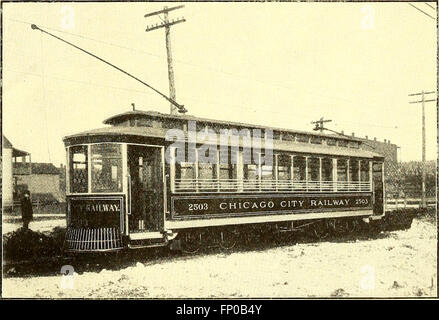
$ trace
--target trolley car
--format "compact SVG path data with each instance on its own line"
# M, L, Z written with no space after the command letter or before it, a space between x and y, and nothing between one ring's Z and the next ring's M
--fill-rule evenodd
M67 219L66 250L73 252L109 251L132 248L163 246L173 243L192 251L196 250L207 234L216 237L222 246L231 247L240 231L257 232L259 227L268 225L270 232L286 229L291 230L306 225L316 234L320 234L322 224L349 228L350 221L365 221L378 220L384 217L384 157L367 149L361 139L346 136L266 127L234 122L214 120L185 115L172 115L149 111L130 111L112 117L104 121L107 127L68 136L63 139L67 154ZM261 143L254 142L257 137ZM272 161L266 161L269 155Z

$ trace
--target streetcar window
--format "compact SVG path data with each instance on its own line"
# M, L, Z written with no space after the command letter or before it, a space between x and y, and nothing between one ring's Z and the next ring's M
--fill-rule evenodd
M383 170L381 162L373 162L373 166L372 168L373 172L373 176L374 184L378 185L380 182L384 182L381 180L383 179L382 174L382 170Z
M310 142L314 144L322 144L323 139L321 137L315 136L313 136L310 138Z
M244 179L247 180L257 180L258 178L258 165L254 164L244 164Z
M328 158L323 158L322 161L322 181L332 181L333 179L333 166L332 159Z
M369 161L367 160L361 160L361 181L366 182L370 181L370 168Z
M224 179L236 179L237 173L236 164L232 162L232 154L229 152L220 150L219 167L219 179L223 180Z
M264 181L262 185L263 187L263 189L270 189L274 188L274 183L273 185L274 179L274 167L272 166L266 165L262 165L261 168L261 179Z
M137 126L142 127L152 127L153 125L152 126L152 121L151 119L143 118L138 118L137 121Z
M287 141L294 141L295 139L295 138L294 134L285 132L284 134L283 132L282 139L282 140Z
M338 142L338 146L343 147L347 147L348 143L348 141L346 140L339 140Z
M198 155L199 159L198 164L198 176L199 186L202 191L207 191L211 189L215 189L216 185L213 182L214 179L216 179L216 173L217 153L213 151L211 155L211 150L207 149L202 155L198 150L199 154Z
M99 144L91 146L91 182L92 188L91 192L122 192L122 158L121 145L115 144Z
M350 181L359 181L359 161L356 159L351 159L350 162L349 170L350 172Z
M337 173L338 181L344 182L347 181L347 160L345 159L338 159L337 164Z
M258 188L259 184L259 166L255 164L244 164L243 168L244 182L244 189L250 190L254 190Z
M250 130L250 136L254 138L252 139L264 139L265 137L266 130L258 128L254 128Z
M300 142L308 143L310 138L308 137L310 136L299 134L297 136L297 141Z
M293 171L294 169L293 176L294 181L304 181L306 178L306 170L305 157L301 156L294 156Z
M183 123L169 120L164 120L162 123L162 128L169 129L178 129L183 130L184 128Z
M87 146L74 146L70 148L70 153L69 162L70 166L69 170L70 174L70 191L73 193L86 193L88 190L88 155Z
M176 178L179 179L195 179L195 165L194 163L184 162L179 162L181 163L176 163Z
M349 143L349 147L352 148L358 149L359 147L359 143L354 141L350 141Z
M335 146L336 144L336 140L331 138L327 138L326 143L327 141L327 145Z
M278 155L278 160L277 169L278 175L277 173L278 179L279 180L290 180L290 167L291 169L290 163L291 157L288 155Z
M314 158L310 157L308 160L308 180L311 181L319 181L320 179L320 159L318 158Z
M207 131L207 125L203 123L197 122L196 125L196 129L198 132L203 131Z
M273 166L263 165L262 164L261 171L261 178L264 180L273 180Z

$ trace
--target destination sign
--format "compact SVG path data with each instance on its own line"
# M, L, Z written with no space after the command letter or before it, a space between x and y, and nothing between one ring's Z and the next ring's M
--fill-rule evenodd
M122 203L123 197L119 198L113 198L111 199L107 198L83 199L79 198L77 199L73 198L69 199L70 223L72 227L87 227L91 228L96 227L114 227L119 225L122 211Z
M339 194L335 195L255 195L220 197L205 196L193 197L172 197L172 212L174 217L187 216L218 215L224 215L237 214L241 215L259 213L307 212L308 211L330 211L336 209L344 210L351 209L355 210L372 208L372 199L371 194L352 195L350 194Z

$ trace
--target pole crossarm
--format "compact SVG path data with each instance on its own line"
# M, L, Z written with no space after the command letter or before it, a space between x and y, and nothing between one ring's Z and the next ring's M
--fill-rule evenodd
M416 103L429 102L433 102L437 100L435 99L428 99L430 100L426 100L422 101L423 100L419 101L412 101L408 103L412 104Z
M167 12L182 8L184 7L184 5L181 5L177 6L169 8L165 8L161 10L155 12L149 13L144 15L145 18L148 17L164 13L168 13Z
M183 18L180 19L174 20L172 20L166 24L165 22L158 24L149 26L144 30L147 32L158 29L164 27L169 27L169 26L184 22L187 21Z
M430 92L416 93L410 94L407 96L415 96L425 94L433 94L437 92L435 91L428 91Z
M167 55L168 70L169 88L169 95L172 100L176 100L176 95L172 57L171 41L170 32L170 27L176 24L181 23L186 21L184 17L179 18L170 20L168 13L171 11L179 9L184 7L184 5L181 5L169 8L165 6L163 9L155 12L145 14L144 17L148 17L163 14L163 18L158 17L163 21L159 23L154 25L148 25L145 31L147 32L163 28L165 29L165 39ZM175 114L177 110L175 105L171 103L170 108L170 114ZM177 111L181 112L180 110Z
M323 128L324 123L327 123L333 121L331 120L324 120L323 116L321 119L320 117L320 120L310 122L312 123L310 124L315 124L315 128L312 130L320 130L320 132L324 132L322 131L326 128Z

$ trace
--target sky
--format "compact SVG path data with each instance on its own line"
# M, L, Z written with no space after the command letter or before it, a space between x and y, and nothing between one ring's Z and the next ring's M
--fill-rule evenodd
M435 91L437 86L437 38L436 21L405 3L186 3L185 8L170 12L171 20L185 16L186 22L170 27L177 101L189 110L188 115L309 131L314 127L309 123L320 118L331 119L328 128L357 136L389 140L400 147L401 161L421 160L421 104L408 104L417 98L407 95L423 91ZM110 116L131 110L131 103L135 103L137 109L169 113L169 103L148 88L97 60L49 36L30 28L31 23L86 49L135 75L165 94L169 93L164 29L145 32L147 25L161 22L158 16L144 18L144 14L177 4L167 3L3 3L3 85L2 108L3 132L16 148L31 152L33 162L51 162L58 166L65 163L64 136L104 126L101 122ZM435 160L437 155L436 102L430 102L425 105L427 160ZM436 18L436 11L424 3L415 3L419 8ZM435 99L436 93L427 97Z

